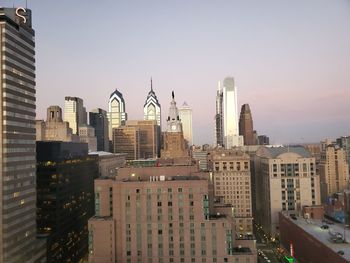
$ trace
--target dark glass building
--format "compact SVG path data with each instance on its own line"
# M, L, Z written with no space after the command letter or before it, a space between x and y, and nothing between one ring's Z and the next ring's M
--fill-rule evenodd
M98 165L97 156L92 155L88 155L88 145L85 143L81 143L52 141L48 142L38 141L36 145L37 149L37 222L38 234L47 235L47 262L77 262L88 255L88 230L87 225L88 219L94 215L94 180L98 174Z
M90 112L89 113L89 120L90 126L94 127L95 129L95 135L97 139L97 151L109 151L108 127L108 122L107 113L105 110L98 108L99 109L95 109Z

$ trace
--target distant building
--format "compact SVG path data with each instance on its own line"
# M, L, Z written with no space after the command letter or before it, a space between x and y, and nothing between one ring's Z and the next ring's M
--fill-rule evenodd
M287 211L291 214L300 214L304 206L320 205L320 179L316 172L315 158L302 146L293 146L285 147L281 146L279 147L261 147L256 151L256 155L253 160L253 192L255 192L255 210L253 215L257 222L261 224L266 232L275 235L278 231L279 224L278 219L278 213L281 211Z
M140 130L138 127L132 126L121 126L118 128L113 128L113 140L112 144L113 148L113 153L125 153L126 155L126 159L128 160L132 160L139 159L140 155Z
M214 146L224 146L224 142L223 125L223 95L220 82L218 82L218 87L216 97L216 105L215 124L215 142Z
M242 146L244 142L243 141L243 136L239 136L238 121L237 94L237 88L234 83L234 78L230 77L226 77L223 82L222 88L219 82L219 87L217 93L217 105L216 126L216 130L217 144L220 145L221 139L223 137L223 144L226 149L230 149L235 146ZM219 115L222 114L222 116Z
M95 135L95 129L91 126L87 125L83 125L79 127L79 136L80 142L84 142L88 144L88 147L89 151L96 151L97 149L97 139Z
M201 148L193 148L191 151L191 156L197 163L200 170L204 171L208 171L208 159L207 161L208 154L208 150L205 150Z
M153 120L157 121L157 124L160 128L161 126L161 106L153 89L153 85L152 80L151 78L151 89L147 96L144 106L144 120Z
M107 112L102 109L98 108L89 112L89 120L90 126L92 126L95 130L95 135L97 139L97 150L100 151L109 151L109 146L108 127L108 123Z
M79 127L87 124L87 113L85 108L83 105L83 101L81 98L75 97L71 97L67 96L66 98L65 96L64 115L64 121L68 122L69 126L72 130L73 134L75 134L79 135Z
M109 140L112 141L113 131L114 128L117 128L125 124L125 122L127 119L127 114L125 110L125 102L122 93L120 92L116 89L110 96L108 104L108 121L109 127L108 132L109 136Z
M161 136L160 127L155 120L128 120L125 126L130 127L136 127L139 131L139 154L138 158L141 159L158 158L160 154L160 138Z
M72 130L69 126L68 122L62 120L62 109L58 106L50 106L47 110L47 117L46 122L42 120L36 120L36 141L51 141L78 142L79 138L75 133L74 135Z
M253 230L252 221L253 220L252 213L251 179L250 164L250 159L249 155L238 149L227 150L221 149L211 151L208 155L209 169L213 174L215 198L223 198L224 204L232 205L233 209L233 215L235 222L235 229L237 234L252 234Z
M178 111L174 97L174 91L172 94L172 99L167 120L167 130L163 134L163 146L161 152L161 158L165 159L170 158L187 157L189 156L187 146L183 134L182 125L181 121L179 117Z
M264 135L259 135L258 137L258 141L259 145L270 145L270 140L268 136Z
M320 162L318 168L320 174L321 186L322 202L326 202L329 197L336 193L341 192L349 188L349 164L347 163L345 150L334 144L331 141L327 140L321 144L324 146L322 148Z
M207 174L199 173L189 173L189 167L158 167L120 168L115 180L95 180L96 211L95 216L89 220L90 245L89 260L94 263L111 262L215 262L257 262L255 240L247 238L236 239L235 229L230 207L216 207L213 203L213 198Z
M338 145L345 150L346 154L347 163L350 165L350 136L342 136L344 137L337 138L336 141L337 145Z
M239 133L244 139L244 145L255 145L257 144L256 137L256 131L254 131L253 126L253 121L251 111L249 105L250 104L244 104L243 106L242 104L239 122Z
M187 140L189 146L193 145L193 136L192 117L192 110L185 101L182 106L178 108L179 117L181 121L182 125L184 138Z
M88 233L87 224L88 220L94 213L94 180L98 175L98 168L96 156L88 155L88 151L87 144L83 143L63 142L46 142L38 141L36 146L37 152L37 222L38 234L48 236L47 241L47 262L78 262L84 258L88 251Z

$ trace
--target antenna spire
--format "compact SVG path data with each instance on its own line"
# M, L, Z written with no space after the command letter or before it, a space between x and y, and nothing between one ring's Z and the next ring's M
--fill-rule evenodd
M151 79L151 91L153 91L153 87L152 76Z

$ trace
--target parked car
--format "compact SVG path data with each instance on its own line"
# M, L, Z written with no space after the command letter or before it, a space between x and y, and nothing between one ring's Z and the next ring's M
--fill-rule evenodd
M327 225L322 225L321 228L324 229L329 229L329 226Z

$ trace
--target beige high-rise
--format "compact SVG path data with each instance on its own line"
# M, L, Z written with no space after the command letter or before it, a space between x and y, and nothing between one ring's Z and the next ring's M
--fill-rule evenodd
M252 210L251 187L250 159L249 155L237 149L235 150L223 150L213 150L208 156L208 162L209 168L213 173L215 194L216 198L223 198L224 202L233 206L234 210L233 214L237 233L242 234L252 233Z
M139 262L145 263L174 262L219 262L256 263L255 240L245 238L235 239L234 221L231 216L232 209L226 206L218 208L214 206L212 193L207 174L193 172L191 167L175 167L120 168L116 180L95 180L96 216L89 220L89 261L94 263Z
M255 202L255 212L254 217L257 222L261 224L266 232L275 235L278 231L279 226L278 219L278 213L282 211L287 211L291 214L300 215L304 206L320 205L320 183L319 176L316 172L315 158L302 146L292 146L288 147L278 146L276 147L262 147L257 150L254 160L254 174L251 180L254 180Z
M325 202L329 196L339 192L342 192L349 187L349 165L347 161L346 151L338 146L332 143L328 140L324 141L326 142L322 142L322 148L320 162L318 167L320 174L322 201Z

